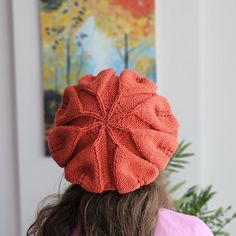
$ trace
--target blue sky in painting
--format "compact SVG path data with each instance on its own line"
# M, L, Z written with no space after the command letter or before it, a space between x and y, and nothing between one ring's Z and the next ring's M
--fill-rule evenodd
M124 68L124 64L122 59L119 53L117 48L115 48L113 39L109 37L103 32L98 28L96 27L93 16L92 16L87 19L85 24L78 30L77 34L77 38L81 38L81 34L85 33L88 36L81 40L83 50L79 46L76 52L77 56L81 57L85 51L89 56L89 60L85 60L83 65L83 69L84 73L96 74L100 71L107 68L114 68L119 75ZM140 44L138 48L135 49L136 56L134 60L129 62L129 68L134 69L136 61L142 56L145 55L151 58L155 59L155 48L148 47L144 44ZM152 71L148 76L152 81L156 82L156 71L154 67Z

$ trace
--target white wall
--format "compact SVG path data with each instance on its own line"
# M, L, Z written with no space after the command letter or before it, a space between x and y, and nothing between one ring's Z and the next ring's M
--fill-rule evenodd
M31 1L25 0L21 1L13 0L14 29L15 59L16 61L15 68L17 92L17 99L18 115L17 119L18 129L18 152L20 179L20 205L21 209L22 235L25 235L26 230L32 222L39 202L45 197L52 193L57 193L59 181L62 173L62 169L58 168L52 160L44 156L43 150L43 133L42 92L40 58L40 40L38 6L38 1Z
M158 55L158 75L160 79L161 92L169 97L175 108L176 114L182 125L180 139L185 138L193 143L192 149L196 154L190 165L176 179L177 181L184 178L188 179L189 185L201 183L203 187L212 184L217 193L215 198L210 207L215 208L221 206L226 207L231 204L236 212L236 186L235 182L236 176L235 168L236 164L236 155L234 149L236 141L235 132L236 134L236 78L236 0L182 0L178 1L170 0L158 0L158 47L157 51ZM236 235L236 220L226 228L230 233L230 235Z
M234 77L236 65L236 43L235 24L236 20L234 0L178 0L158 0L157 11L158 36L157 40L158 70L160 93L168 97L181 124L180 140L184 138L193 143L191 150L197 154L188 166L174 181L182 179L188 179L188 186L195 184L214 184L218 194L213 206L233 204L236 210L236 198L233 184L225 184L232 183L236 176L234 169L235 163L233 144L235 140L234 133L236 126L233 122L236 117L236 107L233 102L236 98ZM0 118L0 130L2 134L0 142L2 153L0 171L1 184L0 205L0 235L19 236L19 223L21 218L21 231L23 236L31 221L39 201L48 194L56 191L62 171L50 159L43 158L42 129L42 115L40 110L42 106L40 62L40 47L38 5L36 1L20 0L13 0L15 58L13 56L12 29L10 1L2 0L0 4L0 67L1 74L0 85L0 104L2 108ZM16 113L14 102L13 60L15 59L15 75L17 88L16 100L18 109ZM234 222L230 228L231 235L236 235L236 223ZM17 112L18 136L16 132L15 117ZM20 202L21 209L20 218L18 207ZM19 185L20 191L18 191L18 170L19 172ZM16 135L18 139L18 153L16 143Z
M235 212L236 210L236 173L235 169L236 165L236 154L235 150L236 144L236 57L236 0L209 0L207 1L202 1L203 16L202 23L202 48L201 46L202 79L204 88L203 93L204 99L202 105L202 111L204 115L202 142L203 154L202 152L203 164L203 180L205 184L213 184L218 194L214 204L215 206L233 204ZM236 234L236 221L228 227L232 236Z
M185 179L187 176L188 183L185 187L195 184L200 184L200 166L201 162L200 153L200 133L201 129L200 118L200 94L199 71L199 12L198 1L192 0L182 0L178 1L170 0L159 0L157 6L157 41L158 73L160 93L168 97L172 105L180 124L180 140L184 139L189 142L192 142L192 147L188 150L195 153L196 157L191 159L191 164L179 174L175 176L176 182Z
M18 182L18 171L16 145L16 135L15 116L16 114L14 102L15 95L14 84L14 75L13 50L11 21L10 0L1 0L0 5L0 82L0 146L1 153L0 156L1 165L0 163L0 235L4 236L5 235L14 236L18 235L20 225L19 216L19 205Z

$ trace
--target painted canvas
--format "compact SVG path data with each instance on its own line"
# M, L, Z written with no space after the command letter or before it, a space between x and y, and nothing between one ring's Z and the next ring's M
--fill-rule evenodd
M110 68L114 68L118 74L124 69L128 68L136 70L156 83L155 35L155 0L53 0L40 0L41 36L42 60L42 67L44 102L44 132L45 152L48 156L47 137L49 132L53 124L53 118L61 100L61 94L66 86L76 84L81 76L88 73L95 74L103 69Z

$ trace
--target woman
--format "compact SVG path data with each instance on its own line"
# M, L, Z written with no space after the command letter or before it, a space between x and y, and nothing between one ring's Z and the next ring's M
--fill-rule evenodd
M96 76L86 75L80 79L78 85L67 87L64 92L62 102L55 116L55 127L50 134L48 139L50 151L57 164L64 168L65 178L72 183L63 194L40 210L35 221L28 230L27 235L48 236L75 236L79 235L86 236L168 236L208 236L213 235L207 226L198 217L181 214L174 211L172 205L166 192L161 173L166 167L178 146L177 136L179 125L171 110L170 106L166 98L156 93L157 88L155 84L148 79L140 76L137 72L129 70L123 71L120 76L116 76L114 70L108 69L101 72Z

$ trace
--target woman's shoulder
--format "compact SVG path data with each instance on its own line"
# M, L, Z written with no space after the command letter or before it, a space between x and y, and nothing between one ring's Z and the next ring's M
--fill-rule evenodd
M156 228L155 235L162 236L214 236L209 228L202 220L195 216L183 214L175 211L164 208L161 208L159 211L158 220Z

